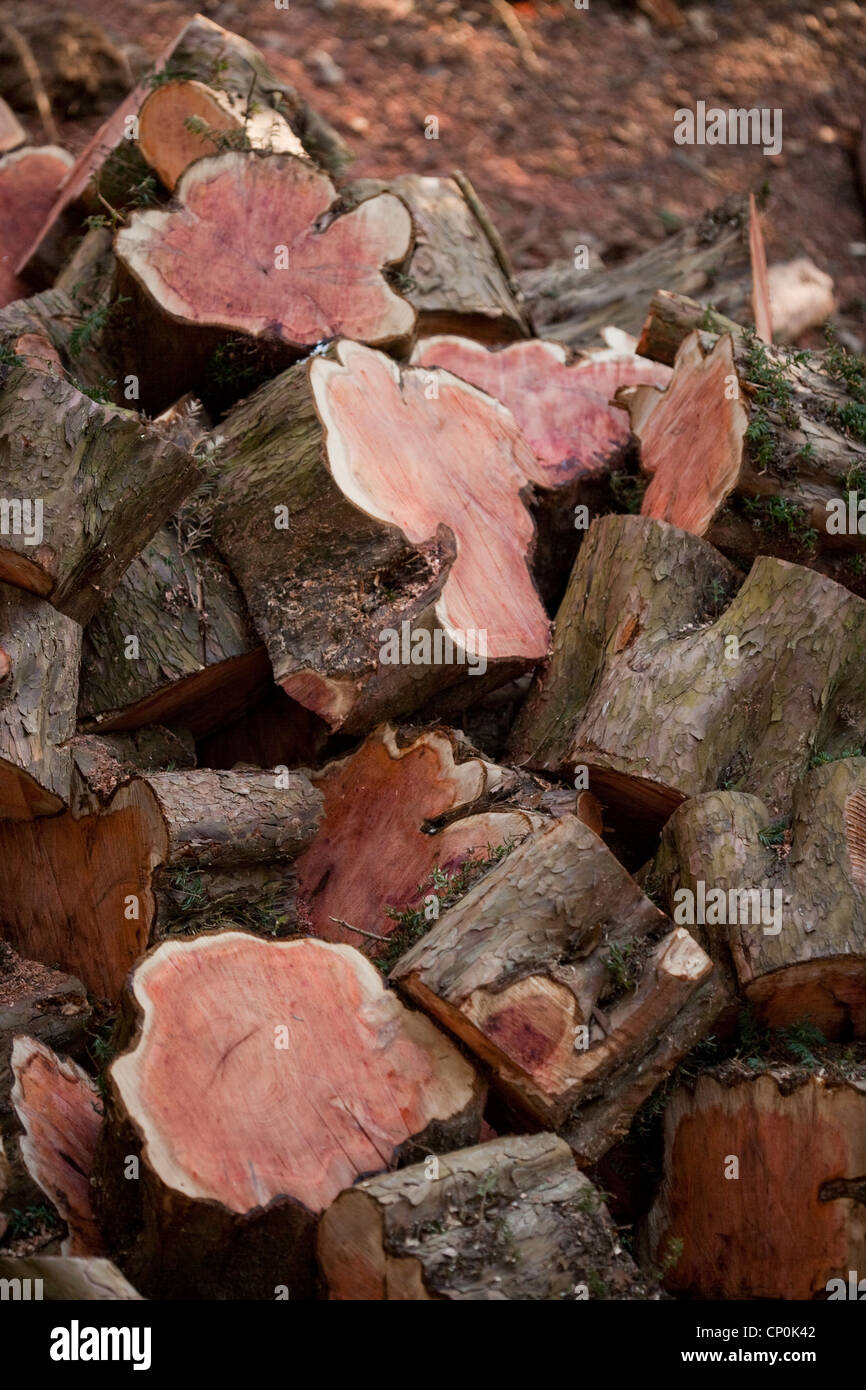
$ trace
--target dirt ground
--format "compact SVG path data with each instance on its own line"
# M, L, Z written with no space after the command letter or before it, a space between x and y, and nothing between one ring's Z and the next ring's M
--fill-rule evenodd
M866 206L857 168L866 81L866 9L851 0L826 5L797 0L720 0L699 5L677 0L683 23L673 27L648 16L667 10L673 0L586 0L582 10L571 0L524 0L510 6L526 38L521 47L502 20L502 0L287 0L203 0L203 12L264 48L271 63L328 116L358 154L351 176L388 176L409 170L433 174L463 168L483 195L519 268L540 266L585 242L609 264L636 253L733 191L770 185L769 250L774 260L806 253L834 276L843 316L866 329ZM702 100L710 106L782 108L783 152L771 158L755 147L680 147L673 140L674 110ZM193 9L181 0L141 0L120 10L116 0L77 0L76 10L98 20L135 61L155 54ZM69 148L80 149L97 122L92 118L60 126ZM425 139L425 117L439 118L439 140Z

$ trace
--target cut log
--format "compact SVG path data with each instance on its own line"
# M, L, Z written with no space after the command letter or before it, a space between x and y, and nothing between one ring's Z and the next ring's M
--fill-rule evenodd
M653 1299L659 1294L622 1249L615 1228L596 1188L577 1168L568 1146L551 1133L499 1139L395 1172L363 1180L337 1198L320 1222L317 1247L318 1260L331 1301L512 1300Z
M512 734L511 756L538 771L573 777L576 768L587 768L590 789L608 806L658 828L685 798L731 784L764 798L773 815L788 814L793 786L816 751L860 744L866 740L866 678L861 653L866 634L866 602L812 570L767 557L758 558L736 595L732 594L740 577L716 550L690 533L641 517L608 516L591 523L557 619L557 633L550 665L536 680Z
M682 1241L682 1254L664 1280L670 1290L696 1299L772 1299L803 1300L848 1297L849 1273L866 1265L866 1206L849 1195L826 1193L840 1177L861 1180L866 1168L866 1078L863 1066L844 1063L848 1075L815 1076L785 1065L757 1075L742 1064L700 1076L693 1087L680 1086L668 1100L664 1121L665 1142L664 1181L647 1223L645 1245L651 1254L662 1256L672 1240Z
M76 735L70 742L69 747L74 767L70 806L76 815L91 813L102 805L108 805L117 790L140 773L194 768L196 764L195 743L188 730L167 728L156 725L142 728L131 733L120 733L101 736L89 734Z
M320 762L328 741L328 726L313 713L286 695L281 688L271 684L267 691L239 717L197 741L196 758L199 766L220 769L230 769L238 765L262 767L288 767L309 766Z
M83 816L70 812L44 819L44 834L32 822L0 822L0 930L22 954L76 971L96 996L115 1001L127 971L152 941L170 931L192 930L203 920L216 927L232 909L270 933L293 923L296 882L292 861L312 839L321 814L322 798L303 774L196 771L144 775L121 787L104 807L93 796Z
M724 312L738 316L748 296L748 209L745 199L735 197L630 262L607 269L589 270L568 262L558 262L544 269L524 272L520 280L537 334L577 347L594 346L604 326L612 325L634 335L640 332L652 297L661 285L690 297L709 297Z
M58 188L74 162L71 155L54 145L37 148L25 147L6 154L0 161L0 229L2 233L2 248L0 252L0 306L27 295L27 286L18 273L19 263L46 216L57 194Z
M100 128L78 158L57 199L26 251L20 272L39 287L53 280L68 254L70 238L80 232L83 219L88 212L106 212L97 195L100 190L115 210L122 211L142 201L142 181L151 171L133 142L139 112L150 93L174 78L193 79L209 84L216 83L227 92L243 91L249 101L264 110L281 110L311 157L338 176L351 156L344 142L322 117L315 113L290 85L277 79L267 68L261 54L252 44L200 15L193 17L163 51L152 74L140 82Z
M477 1140L485 1087L461 1054L423 1015L410 1012L385 987L377 970L352 948L310 940L266 942L233 930L164 944L137 966L130 980L130 1002L138 1017L131 1047L110 1064L106 1123L97 1159L98 1195L105 1238L123 1272L148 1297L273 1299L282 1286L293 1300L311 1293L316 1218L357 1177ZM128 1154L139 1156L140 1181L131 1185L123 1176Z
M857 523L848 524L848 504L853 482L866 472L866 440L858 423L866 392L863 364L856 358L846 358L838 348L823 354L796 354L765 346L739 331L718 336L694 327L678 346L672 382L664 393L647 386L623 391L641 450L641 466L652 478L642 503L642 513L706 536L741 561L766 551L797 560L823 550L864 551L866 540ZM698 320L698 306L659 295L642 339L652 352L667 353L667 345L687 322ZM738 506L732 514L722 511L723 503L734 492ZM835 517L841 507L846 521L840 528Z
M200 473L192 456L174 445L154 424L144 424L136 414L98 403L58 376L22 365L0 368L0 496L5 499L0 534L0 578L47 598L63 613L84 624L93 614L137 554L197 482Z
M620 386L646 384L661 388L669 384L669 369L637 356L624 345L584 354L576 361L561 344L534 340L493 351L461 337L437 336L421 339L413 354L412 364L424 367L441 367L499 400L511 411L548 478L548 486L556 486L575 477L606 471L629 444L629 428L622 410L608 404Z
M36 1256L14 1256L0 1254L0 1278L30 1280L32 1288L40 1291L32 1296L48 1301L76 1302L85 1301L142 1301L140 1296L110 1260L100 1257Z
M729 947L741 987L759 1017L772 1027L785 1027L807 1018L828 1038L866 1037L866 759L857 757L826 763L811 770L794 791L791 829L783 828L759 798L734 791L712 792L684 803L666 825L656 863L675 922L696 922L698 910L706 925L701 937L714 957Z
M378 722L420 708L431 695L459 683L472 699L536 662L547 651L548 623L528 568L535 530L525 502L531 480L540 481L541 470L509 411L448 373L399 367L383 354L344 340L328 355L290 369L234 410L221 425L213 462L217 477L212 535L242 587L255 626L266 644L276 680L291 697L346 733L365 733Z
M413 230L406 204L390 193L372 197L341 216L335 216L337 192L327 175L295 156L231 151L197 161L180 177L173 209L138 211L117 235L115 245L119 263L146 292L158 315L173 322L180 355L186 351L185 330L217 328L300 350L341 335L378 345L391 345L406 339L415 326L415 313L410 304L389 286L383 271L407 257Z
M272 108L256 109L250 98L248 80L243 93L211 88L198 80L166 81L156 87L144 101L139 114L139 149L169 190L173 191L182 174L195 160L232 148L305 156L304 147L282 115Z
M131 565L85 631L78 715L84 729L129 730L153 723L180 723L199 738L237 717L272 683L268 657L253 629L240 591L209 540L194 536L179 522L158 532Z
M575 818L567 816L529 838L441 918L430 933L404 955L391 974L398 986L464 1041L492 1068L494 1083L529 1117L564 1133L580 1119L580 1106L602 1094L615 1094L618 1078L651 1049L713 973L712 961L683 928L676 928L650 901L600 839Z
M71 792L72 759L68 741L74 733L81 636L80 626L37 597L6 584L0 584L0 820L28 820L38 816L57 814L69 800Z
M508 783L509 773L476 757L458 761L454 737L444 730L424 733L400 746L396 731L387 726L372 733L358 751L311 777L324 796L324 816L317 836L298 861L299 886L314 934L323 939L346 942L375 957L394 948L388 939L397 929L396 916L412 904L418 905L419 930L428 926L451 887L451 880L472 861L485 863L497 848L522 840L542 819L520 810L487 809L495 792ZM438 821L441 827L431 834L424 830Z
M484 206L468 179L458 172L452 179L406 174L384 185L405 202L412 215L416 244L404 272L408 280L405 295L417 311L419 331L424 334L459 333L482 342L500 343L528 335L530 329L516 277L505 249ZM351 188L344 196L352 197Z
M102 307L108 303L104 278L101 285L93 282L85 289L80 281L73 281L75 295L57 287L26 299L19 299L0 310L0 342L6 350L7 367L18 357L28 368L59 377L102 400L110 399L117 382L110 380L115 365L104 349L100 324Z
M750 193L749 200L749 235L752 276L752 305L756 337L765 343L773 343L773 327L766 255L761 220L754 195Z
M25 131L14 112L4 99L0 96L0 155L6 155L25 143L27 139Z
M102 1101L95 1083L74 1061L59 1058L51 1049L32 1037L16 1037L10 1058L14 1079L12 1101L24 1132L20 1140L21 1156L32 1178L52 1202L67 1225L68 1233L60 1252L65 1256L87 1256L103 1254L102 1240L93 1215L90 1179L103 1112Z
M31 960L21 960L7 943L0 941L0 1145L6 1149L6 1207L21 1210L42 1200L42 1194L25 1166L19 1148L20 1126L12 1104L12 1055L14 1039L19 1035L26 1035L64 1054L81 1052L92 1010L79 980Z

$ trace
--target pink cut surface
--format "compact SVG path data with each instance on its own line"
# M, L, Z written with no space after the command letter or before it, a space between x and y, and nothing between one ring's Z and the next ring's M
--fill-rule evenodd
M32 292L18 277L17 270L23 256L43 222L56 197L59 185L70 169L72 157L58 147L50 146L36 149L23 148L0 160L0 308Z

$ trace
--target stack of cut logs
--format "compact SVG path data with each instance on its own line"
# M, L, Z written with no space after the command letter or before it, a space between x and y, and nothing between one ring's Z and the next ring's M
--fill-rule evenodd
M344 141L243 39L195 16L75 161L58 148L31 149L8 111L0 175L0 975L0 1274L38 1274L54 1298L342 1299L819 1298L866 1259L866 535L827 533L827 502L866 487L866 374L838 345L807 355L772 345L758 211L732 202L626 268L517 275L481 201L465 176L351 182ZM22 1237L22 1213L46 1200L58 1218L41 1241Z

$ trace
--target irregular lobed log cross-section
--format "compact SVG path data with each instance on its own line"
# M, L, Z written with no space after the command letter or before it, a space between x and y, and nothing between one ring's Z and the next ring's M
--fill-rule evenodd
M532 340L492 351L465 338L444 335L421 339L413 353L412 364L424 367L440 367L473 384L508 407L529 442L548 479L547 486L555 486L579 476L604 472L626 447L630 437L626 413L609 403L620 386L646 384L664 388L670 379L670 369L630 352L625 342L584 355L576 361L560 343Z
M712 961L683 928L676 928L650 901L600 839L574 817L564 817L520 845L404 955L391 974L400 988L447 1026L491 1066L496 1084L537 1122L557 1128L588 1160L580 1132L581 1106L601 1095L616 1098L621 1084L631 1109L597 1138L601 1153L625 1130L635 1109L661 1079L651 1065L642 1086L634 1084L646 1055L677 1038L666 1061L671 1068L696 1040L691 1012L682 1031L678 1017L700 990L715 991ZM710 1028L719 1000L712 1011L703 1010L702 1030Z
M73 164L73 157L55 145L38 148L25 147L5 155L0 161L0 307L26 295L28 291L18 272L19 263L54 201L59 186Z
M524 501L531 481L541 482L542 471L509 411L475 388L443 372L404 367L360 344L342 340L330 354L286 371L232 411L220 427L214 464L217 480L212 534L244 591L254 624L266 643L276 680L290 696L345 732L364 733L380 720L416 709L434 694L458 683L475 698L486 682L502 683L546 654L549 625L529 570L535 528Z
M835 347L823 353L798 353L761 343L734 324L680 296L662 292L654 298L638 349L664 362L676 351L673 380L663 393L650 386L622 392L641 451L641 466L651 479L641 512L701 534L742 562L765 552L802 560L843 580L852 578L836 568L850 552L866 549L866 525L861 532L857 511L858 481L866 469L866 441L859 421L866 393L863 361ZM855 499L853 525L848 504L852 492Z
M68 741L74 734L81 638L80 627L41 599L11 585L0 584L0 820L27 820L61 811L71 795L72 759Z
M448 1039L423 1015L405 1009L370 962L350 947L315 941L266 942L234 930L162 945L135 968L130 981L130 1002L138 1017L131 1046L110 1065L106 1123L96 1163L104 1236L124 1272L146 1296L274 1298L281 1285L295 1299L311 1292L316 1221L338 1194L358 1178L414 1157L477 1141L484 1095L481 1080ZM139 1153L141 1177L132 1197L122 1169L128 1153Z
M387 726L371 734L358 751L312 775L312 782L324 795L324 816L316 837L297 862L299 885L314 933L324 939L346 942L375 957L388 947L381 939L394 932L397 924L387 909L398 911L434 893L433 870L450 877L471 861L485 861L497 847L523 839L540 820L539 816L512 809L484 809L499 789L508 785L509 773L476 757L457 761L454 737L447 731L426 732L401 746L395 730ZM426 826L447 817L447 822L433 834L425 833ZM447 885L443 880L436 893L436 906Z
M717 959L729 947L741 988L759 1016L773 1027L788 1027L807 1017L828 1038L866 1036L866 758L850 757L815 767L794 790L791 828L782 825L759 798L736 791L718 791L690 799L676 811L664 829L656 867L665 885L668 905L675 921L694 923L698 909L705 925L695 932Z
M324 1215L319 1227L317 1257L331 1301L513 1300L582 1299L598 1295L622 1299L658 1297L654 1284L643 1276L620 1245L615 1228L595 1187L577 1168L568 1146L553 1134L501 1138L427 1162L362 1181L340 1195Z
M866 1092L862 1064L848 1080L810 1075L790 1066L774 1066L772 1073L749 1074L743 1065L701 1075L693 1087L679 1086L668 1099L664 1117L665 1150L663 1182L647 1222L642 1245L650 1257L663 1260L672 1240L682 1241L682 1254L664 1279L670 1290L699 1299L762 1298L796 1300L849 1296L849 1270L862 1270L866 1261L866 1206L845 1194L840 1178L861 1179L866 1169Z
M0 578L47 598L63 613L85 624L118 581L134 557L192 488L200 475L192 455L177 447L155 424L145 423L132 412L101 404L58 375L21 365L0 367L0 495L3 507L0 531Z
M554 652L547 670L537 678L512 734L511 756L538 771L572 775L577 766L588 768L590 786L607 803L658 826L682 800L730 783L764 798L774 816L789 810L792 787L816 751L835 753L866 740L866 676L861 655L866 634L866 602L813 570L768 557L758 558L736 594L739 573L706 542L667 524L640 517L608 516L592 522L558 615Z
M337 193L329 178L306 161L287 155L259 155L238 150L198 160L184 172L176 188L177 205L171 210L139 210L115 237L118 260L146 291L159 313L188 328L217 327L300 349L342 335L376 344L393 344L411 333L416 319L412 306L389 286L382 271L406 257L413 237L410 215L401 200L387 193L370 198L343 215L334 216Z
M41 1193L24 1165L18 1143L20 1127L12 1105L12 1050L16 1036L25 1035L65 1054L80 1052L92 1013L84 986L79 980L31 960L21 960L6 942L0 940L0 1199L3 1195L3 1148L5 1143L7 1206L21 1211L41 1201Z
M20 1035L13 1044L11 1062L14 1078L12 1101L24 1131L19 1141L22 1157L31 1176L55 1206L69 1229L60 1253L70 1256L102 1255L102 1241L92 1210L90 1179L96 1145L102 1122L102 1101L94 1081L70 1059L62 1059L37 1039Z
M196 925L205 912L236 906L274 931L280 920L291 923L295 894L295 877L291 862L312 838L320 816L322 798L302 773L156 772L127 783L103 807L95 795L70 811L35 822L0 822L0 930L23 954L75 970L96 996L116 1000L126 973L155 936Z

